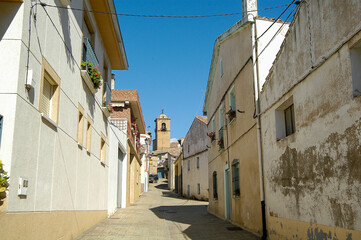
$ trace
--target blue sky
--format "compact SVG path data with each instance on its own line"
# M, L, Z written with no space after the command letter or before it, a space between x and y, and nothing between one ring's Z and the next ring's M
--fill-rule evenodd
M154 119L160 114L163 108L165 114L171 117L171 138L180 138L185 136L195 116L202 116L202 110L214 44L215 39L235 23L241 19L241 15L221 17L180 19L166 18L147 18L118 16L130 69L126 71L115 71L116 84L115 89L138 89L146 127L150 126L150 130L154 133ZM237 0L115 0L117 13L160 15L199 15L241 12L242 0ZM261 9L291 3L291 0L258 0L258 8ZM260 11L258 15L276 18L286 7L272 10Z

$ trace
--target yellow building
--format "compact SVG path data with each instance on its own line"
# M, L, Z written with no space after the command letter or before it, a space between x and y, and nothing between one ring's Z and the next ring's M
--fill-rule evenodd
M273 21L267 18L261 18L257 16L257 5L255 0L243 0L243 10L249 12L246 16L217 38L215 42L203 111L208 118L208 132L210 148L208 152L209 212L229 221L258 235L266 236L264 195L263 190L263 183L261 179L259 157L259 135L255 113L257 108L258 94L257 88L262 85L287 31L288 26L282 22L277 22L272 25ZM269 43L269 47L265 48ZM262 54L258 54L263 50Z
M112 122L123 121L127 132L127 194L126 199L127 207L130 203L134 203L139 197L142 192L141 177L141 157L140 134L145 134L145 125L141 107L138 92L137 90L130 90L114 89L112 92L112 99L113 111L111 115Z

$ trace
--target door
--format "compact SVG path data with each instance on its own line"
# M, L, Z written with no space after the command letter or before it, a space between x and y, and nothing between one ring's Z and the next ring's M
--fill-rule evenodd
M120 208L121 208L122 190L122 175L123 163L124 155L122 151L118 148L118 171L117 178L118 176L117 187L117 207Z
M231 218L231 205L230 200L231 202L230 193L230 170L228 166L228 165L225 166L224 175L224 190L225 208L225 218L226 220L230 220Z

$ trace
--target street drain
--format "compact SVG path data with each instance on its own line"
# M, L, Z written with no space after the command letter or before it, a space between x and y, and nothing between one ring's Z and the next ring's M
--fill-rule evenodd
M230 231L243 231L243 229L239 227L228 227L226 228Z

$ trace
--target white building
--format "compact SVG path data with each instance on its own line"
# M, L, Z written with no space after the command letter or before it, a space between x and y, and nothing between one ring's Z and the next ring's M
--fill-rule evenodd
M71 239L107 216L108 208L109 155L110 139L107 104L110 100L110 77L112 69L127 69L127 61L118 22L115 16L104 14L93 15L89 10L101 10L109 12L115 12L113 0L57 1L50 0L41 5L34 1L20 1L0 2L0 71L2 71L0 97L0 113L3 119L0 156L10 176L10 184L7 201L1 208L0 222L1 226L0 233L2 239ZM102 73L103 83L101 87L96 88L86 71L82 71L82 61L92 62ZM73 11L69 7L83 9L86 11ZM18 229L13 226L32 226Z

